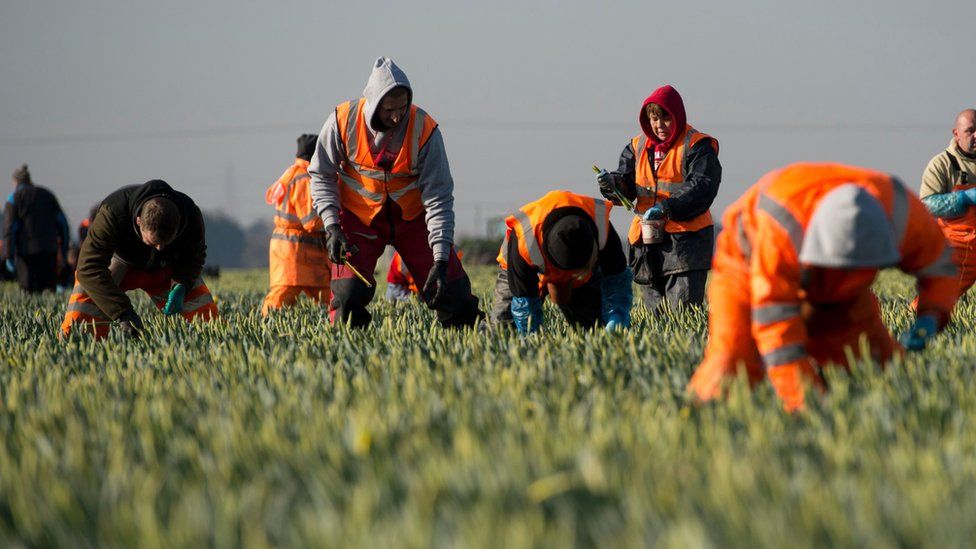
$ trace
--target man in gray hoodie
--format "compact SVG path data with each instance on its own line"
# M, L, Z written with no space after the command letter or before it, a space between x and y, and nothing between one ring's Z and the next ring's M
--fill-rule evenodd
M410 273L427 273L421 295L426 304L437 312L438 321L445 326L470 326L483 316L453 246L454 230L453 183L443 142L435 121L412 102L412 88L403 71L390 59L382 57L376 60L361 98L342 103L330 115L320 133L309 168L313 205L326 227L326 244L332 264L332 285L331 318L359 327L367 325L372 318L366 307L374 295L374 289L356 277L350 265L375 285L373 273L378 258L389 243L398 251Z

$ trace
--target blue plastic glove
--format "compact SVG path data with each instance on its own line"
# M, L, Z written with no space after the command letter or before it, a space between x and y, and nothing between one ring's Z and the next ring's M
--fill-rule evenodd
M163 309L163 313L168 316L177 314L183 312L184 299L187 291L185 285L178 283L173 285L168 295L166 304Z
M14 273L16 271L16 267L14 261L11 259L6 259L5 264L6 270L10 272L10 273Z
M966 206L972 206L976 205L976 188L973 188L962 191L957 191L961 196L962 201L964 202Z
M630 327L630 316L633 300L633 290L632 286L633 274L629 267L617 274L603 277L601 281L601 287L602 317L607 331L617 331Z
M523 334L538 332L542 327L544 322L541 297L513 297L510 308L518 333Z
M924 350L929 340L935 336L938 330L937 319L931 315L923 315L918 317L912 327L902 335L901 340L902 345L909 351L919 351Z
M644 214L642 218L646 221L657 220L665 218L665 214L664 210L661 205L657 204L648 209Z

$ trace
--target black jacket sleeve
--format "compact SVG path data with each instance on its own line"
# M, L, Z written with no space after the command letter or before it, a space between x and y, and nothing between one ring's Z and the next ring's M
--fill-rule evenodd
M508 282L513 297L539 297L539 274L535 267L528 264L521 256L518 249L518 237L513 230L509 239L508 256Z
M601 272L604 276L610 276L618 274L624 271L627 266L627 261L623 251L620 239L612 224L610 224L607 241L604 248L600 253L598 258L598 262Z
M131 302L124 292L113 280L109 268L113 255L118 248L118 225L108 206L102 206L93 220L87 237L81 247L78 260L77 273L78 282L90 297L97 307L112 319L117 319L124 313L132 308Z
M2 236L3 246L1 260L13 259L12 247L14 243L14 228L16 220L16 213L13 202L7 200L4 205Z
M719 162L717 153L712 146L711 139L703 139L688 151L683 168L686 184L684 191L663 201L662 205L670 218L679 221L689 220L705 213L711 206L717 194L721 179L722 168Z
M636 181L636 162L632 144L629 142L624 148L620 156L617 171L610 172L614 179L614 183L620 193L631 201L635 201L637 196Z
M186 233L180 237L182 247L177 261L173 268L172 278L175 282L183 284L189 292L200 277L205 263L207 246L205 240L205 229L202 214L198 208L194 206L190 215Z

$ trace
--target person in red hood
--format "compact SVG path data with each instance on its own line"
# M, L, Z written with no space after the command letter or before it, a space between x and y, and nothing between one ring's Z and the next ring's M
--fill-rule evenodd
M681 96L672 86L666 85L657 89L643 101L638 119L643 132L625 145L616 171L601 170L596 177L602 195L620 205L617 193L634 203L636 212L627 237L630 243L629 260L646 309L653 314L665 303L672 307L683 305L698 305L704 301L706 278L711 264L714 236L710 207L718 191L722 169L718 159L718 141L687 124L685 109ZM641 231L642 220L665 224L663 238L658 243L645 243Z

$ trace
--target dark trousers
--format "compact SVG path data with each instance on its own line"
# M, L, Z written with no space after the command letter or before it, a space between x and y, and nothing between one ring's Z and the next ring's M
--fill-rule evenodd
M18 255L15 260L17 280L21 288L26 292L37 293L47 290L54 290L57 283L57 252L49 253L22 255Z
M434 263L432 250L428 243L428 230L423 216L408 221L403 219L399 207L390 199L368 227L354 214L347 210L340 210L340 225L350 244L359 247L358 252L349 257L349 262L374 285L369 288L343 264L332 264L332 271L330 314L333 322L348 322L355 327L367 326L371 320L371 315L366 308L374 296L375 286L374 269L387 244L393 245L421 290ZM479 299L472 294L470 281L452 247L448 262L446 297L435 308L439 324L448 327L472 326L485 315L479 310Z
M600 284L601 280L601 275L597 271L586 284L573 289L569 302L558 306L569 324L575 327L588 328L602 323L602 297ZM492 318L493 323L514 328L514 323L511 312L511 303L513 296L508 281L508 271L500 269L496 280Z
M708 269L692 269L668 274L664 273L665 256L660 249L637 247L631 247L629 263L634 273L634 282L640 290L644 308L650 314L655 315L665 306L672 309L690 305L700 306L704 303Z

